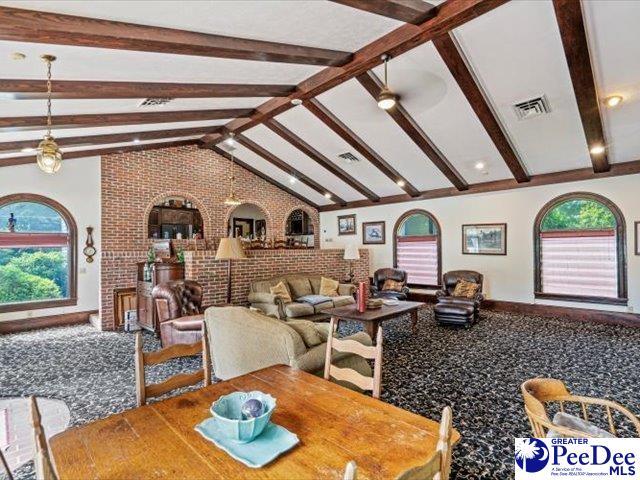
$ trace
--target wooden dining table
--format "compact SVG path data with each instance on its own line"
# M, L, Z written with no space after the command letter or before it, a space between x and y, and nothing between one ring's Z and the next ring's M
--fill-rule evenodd
M117 479L129 480L157 478L178 479L341 479L346 464L354 459L358 466L358 479L391 479L410 468L424 463L436 449L439 424L434 421L287 366L274 366L112 416L59 433L50 439L50 448L60 480ZM296 434L301 441L298 445L263 468L252 469L235 460L195 431L193 427L210 416L209 406L220 396L235 391L261 390L274 396L278 402L271 420ZM452 438L456 443L461 436L455 430Z

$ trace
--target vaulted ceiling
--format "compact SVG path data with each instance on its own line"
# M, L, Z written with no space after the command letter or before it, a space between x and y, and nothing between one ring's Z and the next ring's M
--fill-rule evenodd
M192 143L227 155L225 140L233 131L238 145L233 153L242 165L324 209L523 186L640 171L640 34L640 2L609 0L455 0L428 2L417 0L254 1L178 2L147 1L0 1L0 166L34 162L34 149L45 132L46 88L41 53L53 54L54 134L67 158ZM397 106L385 112L375 103L384 77L381 54L389 53L389 86L400 98ZM514 104L542 97L549 112L520 120ZM170 98L163 106L140 106L145 98ZM623 102L609 109L603 99L621 94ZM604 153L589 153L593 146L605 146ZM347 152L356 159L350 162L338 156ZM24 60L11 59L16 51L25 55Z

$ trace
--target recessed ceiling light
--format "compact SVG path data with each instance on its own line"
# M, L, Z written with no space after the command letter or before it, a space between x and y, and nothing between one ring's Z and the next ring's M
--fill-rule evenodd
M623 98L622 96L618 95L615 95L605 98L605 104L610 108L614 107L618 105L622 102Z
M289 183L291 184L295 184L297 180L295 177L296 176L290 176L289 179Z
M331 199L332 196L330 192L329 194L328 192L324 194L324 197L328 199Z
M604 153L605 151L605 147L601 145L595 145L590 149L590 153L594 155L598 155Z
M296 98L291 100L291 104L295 106L301 105L303 102L303 100L298 98Z
M399 187L404 187L406 184L404 180L399 180L396 182Z
M134 138L133 141L133 143L140 143L140 139L138 138Z
M30 147L26 147L21 149L21 152L26 153L30 153L35 151L35 148Z
M26 57L26 55L20 52L13 52L11 56L13 60L24 60Z
M230 132L228 137L224 142L227 147L234 148L234 150L236 146L236 142L234 138L234 132Z
M485 167L485 163L483 162L477 162L475 165L475 169L479 170L483 170Z

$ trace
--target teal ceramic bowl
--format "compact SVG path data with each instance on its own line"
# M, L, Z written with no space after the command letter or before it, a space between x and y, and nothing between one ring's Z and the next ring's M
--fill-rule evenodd
M269 422L272 414L276 406L276 401L271 395L258 391L250 392L236 392L222 396L214 402L211 408L211 412L215 419L217 428L222 435L230 440L240 443L246 443L250 442L259 435L260 435ZM258 399L263 403L265 411L261 416L244 420L241 411L242 405L248 400L253 398Z

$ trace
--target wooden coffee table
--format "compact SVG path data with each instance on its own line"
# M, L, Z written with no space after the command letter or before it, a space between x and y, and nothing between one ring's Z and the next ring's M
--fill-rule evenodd
M427 305L422 302L404 301L400 301L398 305L391 306L385 305L377 309L367 310L362 313L358 312L355 304L351 305L323 310L322 312L330 315L338 321L341 320L353 320L363 323L366 333L375 341L378 329L383 322L407 313L411 314L412 333L416 333L416 328L418 316L418 310Z

